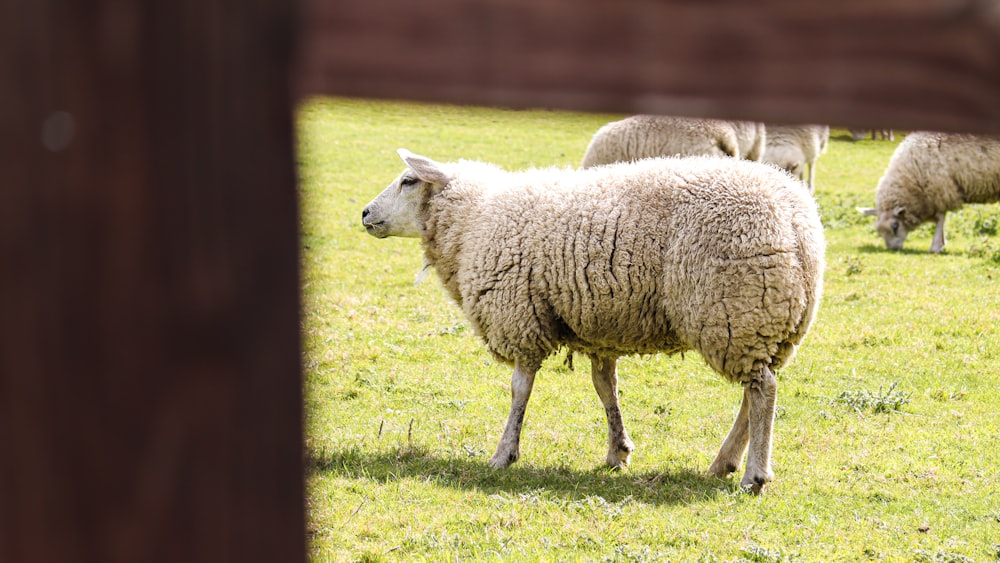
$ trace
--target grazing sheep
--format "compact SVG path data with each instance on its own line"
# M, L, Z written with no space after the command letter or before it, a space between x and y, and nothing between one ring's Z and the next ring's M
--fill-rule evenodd
M760 160L765 146L765 129L763 123L747 122L731 122L720 120L651 115L638 115L604 125L594 135L586 151L582 164L583 168L618 162L629 162L651 157L670 156L729 156L751 160Z
M829 137L829 127L820 125L798 125L794 126L780 125L767 125L766 147L762 160L776 165L786 170L807 183L810 193L814 192L815 180L815 162L827 149ZM808 175L805 174L808 167Z
M884 239L887 249L901 250L908 233L924 222L935 220L936 224L930 252L939 254L945 245L944 223L947 212L959 209L966 203L986 203L1000 201L1000 136L922 132L913 132L907 136L896 149L876 189L876 208L860 209L864 214L877 215L875 226Z
M881 140L885 140L894 141L893 129L873 129L869 130L865 129L849 129L853 141L858 141L864 139L870 130L871 140L877 140L877 135L881 137Z
M634 448L624 426L618 400L616 362L621 355L697 350L714 370L744 387L742 407L709 472L721 478L735 471L750 444L742 487L757 493L772 479L771 440L777 385L774 372L789 360L811 324L820 299L825 241L815 204L789 175L772 167L747 161L707 157L649 159L579 170L549 169L509 172L474 160L443 164L401 149L400 155L409 167L364 209L361 219L369 235L421 237L424 257L495 358L513 367L511 409L491 466L502 469L518 459L520 431L535 375L544 360L563 346L591 357L593 384L605 408L609 431L607 465L625 467Z

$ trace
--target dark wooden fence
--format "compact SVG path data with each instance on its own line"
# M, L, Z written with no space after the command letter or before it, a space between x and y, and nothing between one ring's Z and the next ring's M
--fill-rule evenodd
M294 26L292 3L277 1L64 2L35 0L5 3L0 10L0 172L0 560L4 562L252 562L305 560L304 536L296 196L289 80Z
M549 0L368 0L353 2L275 0L69 3L38 0L0 5L0 396L0 561L86 561L285 562L305 559L296 197L292 124L294 97L317 93L524 106L705 115L842 124L1000 132L1000 3L990 0L744 2Z
M630 0L611 2L596 0L367 0L362 2L308 3L301 89L307 91L523 106L552 106L591 110L674 113L852 125L878 123L896 127L1000 131L1000 4L994 0L843 0L765 1Z

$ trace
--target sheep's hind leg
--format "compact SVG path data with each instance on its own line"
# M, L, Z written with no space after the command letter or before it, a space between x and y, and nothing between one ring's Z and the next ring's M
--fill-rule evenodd
M750 401L748 385L745 385L741 407L730 431L723 443L716 458L708 469L710 474L723 479L737 470L749 440L749 417Z
M489 461L490 466L497 469L505 468L519 459L519 440L527 403L532 390L536 369L527 369L519 363L515 365L512 377L511 392L512 397L511 408L504 431L497 448L496 452Z
M758 375L746 385L745 392L749 399L748 419L749 433L749 447L745 474L741 482L741 488L753 493L761 493L768 482L772 481L774 477L771 465L772 434L777 392L777 379L768 366L763 366Z
M593 384L604 406L608 423L609 435L608 442L609 448L605 463L612 468L619 469L628 466L630 454L634 451L634 446L625 429L619 403L617 385L616 358L603 358L591 354Z

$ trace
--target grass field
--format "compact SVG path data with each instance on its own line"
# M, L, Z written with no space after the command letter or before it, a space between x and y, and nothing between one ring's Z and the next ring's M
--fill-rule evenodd
M553 356L539 373L522 433L521 460L502 472L487 467L509 407L510 369L493 362L434 278L414 286L422 260L417 240L370 238L360 225L361 208L404 168L394 151L401 146L440 160L479 158L510 168L578 164L592 132L616 116L326 99L303 103L298 114L298 156L301 181L308 509L310 552L313 561L902 561L1000 561L1000 436L998 418L1000 372L1000 206L973 206L949 215L946 252L930 256L931 225L911 233L904 252L888 252L858 207L874 205L874 188L896 144L888 141L851 142L844 130L833 129L829 150L818 162L817 191L828 242L824 297L816 323L793 362L780 372L774 455L776 479L760 498L738 492L739 476L723 481L704 475L736 414L742 391L714 374L696 354L623 358L618 364L625 422L637 448L628 471L605 471L606 422L583 357L572 372Z

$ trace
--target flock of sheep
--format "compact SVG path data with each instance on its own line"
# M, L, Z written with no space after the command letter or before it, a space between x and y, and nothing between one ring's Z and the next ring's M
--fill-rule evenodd
M604 164L666 156L726 156L774 164L806 182L811 193L814 188L814 163L827 148L829 137L829 127L817 125L790 126L768 125L756 122L688 118L652 115L638 115L607 124L595 133L586 151L582 164L584 168Z
M407 168L363 210L362 224L375 237L420 237L425 258L495 359L513 367L511 410L490 466L502 469L518 459L521 427L536 373L545 359L563 348L590 356L593 384L604 406L608 425L608 466L627 466L634 446L624 426L618 398L616 360L623 355L696 350L717 373L743 386L743 401L733 425L708 472L722 478L736 471L747 452L741 488L758 494L772 478L771 446L777 387L774 372L790 360L814 320L822 292L825 240L813 193L816 160L826 149L830 129L825 126L769 126L759 123L637 115L602 127L592 138L580 169L536 169L512 172L475 160L443 163L399 149ZM1000 200L1000 142L996 138L914 132L901 143L876 191L876 225L890 248L900 248L907 233L923 220L939 220L932 251L942 250L944 214L966 203Z
M945 245L944 224L946 213L960 208L963 204L1000 201L1000 137L930 132L916 132L907 136L898 148L876 190L876 207L859 209L863 213L877 216L875 228L884 238L887 248L900 250L908 232L925 222L936 221L936 228L930 252L939 253ZM726 156L774 164L804 181L810 192L814 192L816 160L827 150L830 127L818 125L776 125L751 122L644 115L638 115L607 124L594 135L583 159L583 167L662 156L688 156L703 155ZM893 131L886 129L870 130L871 139L894 140ZM869 130L851 130L852 139L859 140L868 135Z

